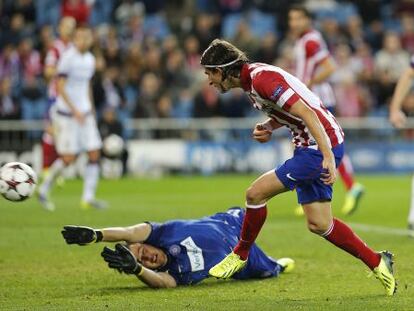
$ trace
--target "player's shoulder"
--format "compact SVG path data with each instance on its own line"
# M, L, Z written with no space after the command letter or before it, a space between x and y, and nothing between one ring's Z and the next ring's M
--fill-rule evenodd
M324 40L322 34L317 30L312 29L303 35L300 40L305 47L317 45L317 46L321 46L324 45Z
M95 57L93 53L91 51L87 51L89 52L86 52L87 57L91 60L94 61L95 61Z
M252 81L252 85L255 86L259 86L262 84L268 83L274 80L282 77L283 75L281 68L280 68L276 66L262 63L257 63L257 65L250 73Z
M322 33L315 29L311 29L302 35L302 40L306 42L307 41L322 41L323 39Z
M71 47L62 52L61 57L61 59L66 59L76 57L76 52L77 52L75 48L73 47Z

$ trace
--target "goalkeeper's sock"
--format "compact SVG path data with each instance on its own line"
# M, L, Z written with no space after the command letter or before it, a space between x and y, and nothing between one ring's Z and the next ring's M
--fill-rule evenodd
M255 241L266 219L267 213L267 208L266 203L259 205L250 205L246 204L246 212L244 217L240 236L240 240L234 249L234 253L240 256L241 260L246 260L249 254L249 250Z
M374 251L370 248L353 232L351 228L344 223L339 220L334 218L330 227L322 236L333 244L347 252L357 258L361 260L372 270L379 265L381 258L380 254Z
M96 162L89 162L86 167L84 177L84 185L83 190L82 201L86 202L90 202L95 199L95 194L99 178L100 170L99 164Z
M65 166L64 162L61 158L57 158L53 163L48 170L48 172L45 177L43 182L39 187L39 191L42 195L46 195L48 194L56 179L61 173Z

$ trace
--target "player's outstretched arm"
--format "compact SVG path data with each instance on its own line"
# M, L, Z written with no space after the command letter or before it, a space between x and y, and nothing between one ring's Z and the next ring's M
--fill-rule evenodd
M105 246L101 254L101 255L108 264L108 267L116 270L119 272L123 273L137 276L140 280L149 286L153 288L171 288L177 286L175 279L167 273L163 272L155 272L142 266L136 259L135 257L126 246L119 243L115 245L115 249L111 249Z
M130 243L142 242L146 240L151 232L151 226L147 223L142 223L128 227L117 227L98 229L94 229L89 227L68 225L63 227L62 234L67 244L77 244L81 246L103 241L104 242L116 242L123 241Z
M142 242L146 240L149 236L152 230L151 224L146 223L142 223L131 226L125 227L116 227L99 229L103 232L103 241L108 242L113 242L124 241L128 243L133 243Z

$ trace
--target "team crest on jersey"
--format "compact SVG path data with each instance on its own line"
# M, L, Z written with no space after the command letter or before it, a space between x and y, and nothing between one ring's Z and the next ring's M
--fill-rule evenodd
M170 246L168 251L169 251L170 254L175 257L181 252L181 247L179 245L173 244L175 245Z
M282 85L278 85L274 91L273 92L270 98L271 98L271 99L276 101L283 91L283 87Z

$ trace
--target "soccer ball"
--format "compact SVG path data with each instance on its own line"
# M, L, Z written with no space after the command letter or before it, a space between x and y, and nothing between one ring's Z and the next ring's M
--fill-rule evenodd
M32 196L36 187L37 182L37 178L36 174L31 167L23 163L17 162L11 162L6 164L0 168L0 194L8 200L17 202L19 201L23 201Z
M105 155L111 157L115 157L119 156L122 152L124 148L124 141L120 136L115 134L110 135L104 139L103 144L103 150Z

